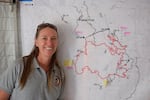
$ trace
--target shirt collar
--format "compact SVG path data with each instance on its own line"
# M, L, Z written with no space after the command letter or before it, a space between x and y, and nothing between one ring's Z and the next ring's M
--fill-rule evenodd
M40 68L39 64L38 63L36 58L34 58L33 61L33 67L36 68Z
M37 69L41 68L39 65L37 60L35 56L34 58L33 61L33 68ZM55 74L56 69L56 65L54 65L53 70Z

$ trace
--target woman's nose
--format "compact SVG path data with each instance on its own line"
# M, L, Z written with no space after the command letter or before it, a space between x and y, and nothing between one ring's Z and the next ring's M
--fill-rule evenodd
M50 45L52 44L52 40L51 39L47 39L46 43Z

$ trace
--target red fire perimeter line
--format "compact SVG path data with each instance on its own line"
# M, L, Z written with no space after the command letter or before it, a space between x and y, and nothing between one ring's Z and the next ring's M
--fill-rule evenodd
M127 64L121 65L122 63L125 52L127 46L125 45L123 46L113 35L109 35L107 36L108 38L112 43L112 45L110 46L105 43L103 43L95 44L94 42L90 41L85 41L85 44L84 51L80 51L76 56L76 58L74 62L75 73L76 72L78 74L83 74L86 70L92 73L93 74L97 75L100 79L107 79L111 76L117 76L123 78L127 77L126 76L126 72L127 74L128 69L123 66L127 66ZM81 70L81 72L78 72L77 69L77 65L76 65L80 56L82 53L86 55L88 55L87 50L87 46L90 44L96 46L100 46L104 45L107 49L108 48L109 51L111 55L115 55L116 54L121 56L119 61L117 63L117 68L123 70L125 70L121 73L123 74L111 73L106 76L101 76L100 72L97 70L93 70L88 66L84 66ZM117 45L116 47L114 43L118 43L121 48L118 48Z

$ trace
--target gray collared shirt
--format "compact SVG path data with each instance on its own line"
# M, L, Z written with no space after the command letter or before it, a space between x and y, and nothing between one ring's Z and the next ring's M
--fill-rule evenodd
M59 74L63 71L60 71L58 67L55 66L52 72L52 83L50 88L48 88L47 81L47 76L45 72L38 64L35 58L33 61L33 66L34 66L33 70L28 78L28 79L23 89L19 86L19 79L20 79L23 68L23 62L22 60L17 63L18 64L14 66L16 67L11 67L6 70L0 78L0 89L4 90L5 91L11 95L10 100L58 100L61 94L62 90L62 84L61 79L65 76L60 76L65 74Z

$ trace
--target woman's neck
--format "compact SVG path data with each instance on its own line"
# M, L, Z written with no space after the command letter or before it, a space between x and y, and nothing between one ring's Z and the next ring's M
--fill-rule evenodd
M40 66L41 67L46 71L44 72L48 72L50 65L50 58L45 58L38 56L37 59Z

